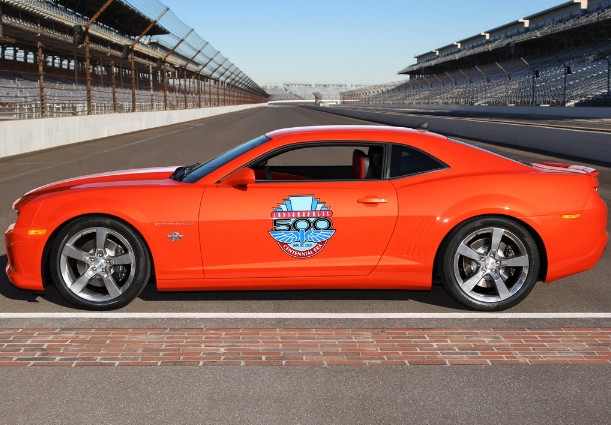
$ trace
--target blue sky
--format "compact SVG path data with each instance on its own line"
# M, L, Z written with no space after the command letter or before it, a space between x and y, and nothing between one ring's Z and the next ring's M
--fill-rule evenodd
M415 62L414 56L562 3L558 0L358 0L309 0L305 1L285 0L161 0L181 19L207 40L259 84L292 82L343 83L357 83L368 84L389 82L405 78L396 74L401 69Z

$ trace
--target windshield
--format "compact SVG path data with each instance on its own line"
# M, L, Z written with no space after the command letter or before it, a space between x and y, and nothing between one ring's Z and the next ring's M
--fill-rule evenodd
M196 182L219 167L224 165L246 152L270 140L272 140L266 136L260 136L223 153L194 169L186 175L182 181L184 182L191 183Z

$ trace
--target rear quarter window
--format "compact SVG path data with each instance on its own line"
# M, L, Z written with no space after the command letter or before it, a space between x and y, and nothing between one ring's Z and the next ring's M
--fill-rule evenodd
M391 148L390 171L390 178L396 178L429 172L446 168L445 164L424 152L414 148L404 145L393 144Z

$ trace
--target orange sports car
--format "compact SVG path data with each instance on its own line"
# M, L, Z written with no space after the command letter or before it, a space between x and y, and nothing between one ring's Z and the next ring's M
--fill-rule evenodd
M456 300L476 310L503 310L524 299L538 280L549 281L594 267L607 244L606 206L597 193L597 171L589 167L519 162L440 135L402 128L375 126L330 126L284 129L253 139L204 163L185 166L111 172L67 180L35 189L13 203L19 218L6 230L7 275L16 287L39 291L52 282L66 299L80 307L99 310L123 307L138 295L153 275L158 291L309 289L398 289L427 290L438 279Z

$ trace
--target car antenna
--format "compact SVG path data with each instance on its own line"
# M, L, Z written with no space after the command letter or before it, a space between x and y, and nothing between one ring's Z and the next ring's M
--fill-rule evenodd
M425 122L421 124L413 128L416 130L428 131L428 122Z

